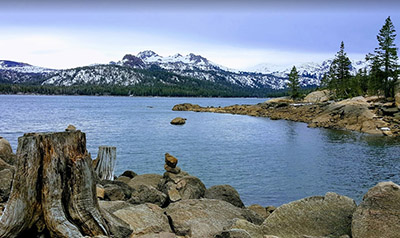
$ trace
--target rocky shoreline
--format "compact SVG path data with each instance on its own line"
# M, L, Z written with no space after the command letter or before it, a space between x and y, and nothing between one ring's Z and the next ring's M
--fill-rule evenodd
M204 107L194 104L187 103L175 105L172 110L177 111L211 112L216 113L225 113L245 115L261 117L267 117L273 120L281 119L307 123L309 127L319 127L355 131L377 135L400 137L400 111L394 102L388 102L383 99L376 96L368 97L357 97L336 102L329 100L328 92L324 91L317 91L310 94L302 101L294 101L288 98L276 98L254 105L235 105L223 107L216 107L210 106Z
M351 238L400 237L400 186L391 182L381 182L367 192L359 206L352 198L329 192L323 196L313 196L288 203L276 208L271 206L265 207L255 204L246 207L241 200L238 192L230 185L218 185L207 188L200 179L182 170L178 165L178 159L167 153L163 159L165 172L163 175L155 174L143 174L139 175L132 171L127 171L112 180L101 180L96 172L96 163L87 163L88 158L80 155L87 155L85 134L69 126L67 131L55 133L28 133L19 138L17 154L13 154L10 144L4 138L0 138L0 237L35 237L39 238L56 237L103 237L177 238ZM18 211L14 200L29 193L20 181L32 175L21 172L27 169L32 174L40 174L36 181L41 181L49 174L53 175L56 182L59 174L67 182L61 188L67 192L82 191L73 196L69 203L63 204L67 222L73 227L77 228L76 233L66 233L58 228L64 224L55 225L51 221L60 217L52 217L42 220L40 216L49 216L46 212L30 221L18 220L24 218L12 216ZM95 231L87 228L94 225L88 222L88 217L82 220L71 215L75 208L83 214L80 207L93 199L93 209L101 211L96 221L105 228ZM42 162L45 167L37 170L31 168L36 158L29 158L29 154L45 158ZM71 198L59 198L52 196L50 211L60 205L57 201L63 203ZM56 170L46 170L48 161L58 166ZM31 145L27 146L29 141L43 141L38 144L38 151ZM47 202L31 211L46 211ZM38 203L46 201L46 195L39 195ZM68 166L63 169L62 157L66 158ZM78 177L71 172L77 167ZM46 188L35 185L34 190ZM80 180L84 174L92 175ZM77 200L76 196L84 196ZM31 167L25 167L27 162ZM84 165L89 165L86 171Z

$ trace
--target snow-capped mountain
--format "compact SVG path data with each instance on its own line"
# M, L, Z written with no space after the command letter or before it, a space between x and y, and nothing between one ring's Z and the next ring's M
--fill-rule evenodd
M152 75L152 80L168 84L176 84L180 81L175 77L182 76L207 81L221 85L224 85L250 89L284 89L288 82L287 78L292 66L287 67L276 65L269 65L261 64L243 71L235 70L224 67L212 62L204 57L192 53L187 55L176 54L172 56L168 56L164 57L152 51L142 51L136 55L130 54L125 55L121 60L104 65L95 64L93 65L63 70L56 70L33 66L28 64L10 61L0 61L0 82L13 83L41 83L44 85L61 85L66 86L83 84L100 85L115 85L126 86L139 84L150 80L147 71L162 70L176 75L169 75L161 73L162 77ZM296 66L300 76L299 80L301 86L318 86L324 74L328 73L332 61L331 59L318 63L307 63ZM359 70L367 67L366 61L353 61L351 70L354 75Z
M135 56L129 54L125 55L123 59L116 64L126 66L135 66L140 68L146 65L155 65L167 70L174 71L200 70L206 71L211 70L219 70L223 68L220 66L199 55L191 53L185 56L180 54L176 54L172 56L163 57L152 51L149 50L140 52Z
M298 72L300 76L300 80L308 79L309 83L315 85L319 85L320 81L324 75L328 73L333 60L331 58L320 63L311 62L298 65L295 65ZM288 75L292 69L293 65L287 66L268 64L260 64L253 67L247 68L247 72L253 72L265 74L271 74L278 77L284 78L288 77ZM350 71L352 75L356 75L357 72L361 69L368 68L368 62L364 61L351 61L351 66Z
M29 64L18 62L4 60L0 60L0 70L8 70L23 73L36 73L40 74L47 73L51 73L57 70L51 69L50 69L37 66L33 66Z
M0 60L0 82L13 83L35 83L53 73L57 71L57 70L50 69L36 66L33 66L29 64L24 63L5 60Z

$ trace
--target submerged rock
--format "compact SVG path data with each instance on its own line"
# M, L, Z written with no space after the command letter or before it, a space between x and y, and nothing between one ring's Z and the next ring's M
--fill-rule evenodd
M239 194L236 189L229 185L215 185L217 186L213 186L206 190L205 194L205 198L222 200L230 203L235 206L242 208L244 208L244 205L241 199Z
M324 197L320 196L309 197L280 206L267 218L263 224L264 233L268 235L274 235L279 237L292 238L296 238L304 236L326 237L339 237L343 235L351 235L351 225L352 215L356 208L356 203L350 198L333 193L327 193Z
M381 182L367 192L363 198L363 200L353 215L352 228L352 238L374 238L379 237L392 238L396 238L400 237L400 186L392 182Z
M173 119L170 123L170 124L175 125L181 125L185 124L187 119L185 118L177 117Z

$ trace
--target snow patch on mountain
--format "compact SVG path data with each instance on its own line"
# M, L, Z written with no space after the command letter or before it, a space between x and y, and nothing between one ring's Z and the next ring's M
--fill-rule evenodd
M55 72L57 70L51 69L35 66L33 66L29 64L18 62L4 60L0 60L0 70L8 70L22 73L26 73L43 74Z

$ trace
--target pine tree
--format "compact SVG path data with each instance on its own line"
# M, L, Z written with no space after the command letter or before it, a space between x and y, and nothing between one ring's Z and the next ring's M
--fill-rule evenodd
M399 67L398 62L397 49L395 43L394 43L396 35L395 31L394 26L389 16L386 20L377 37L379 47L375 48L374 54L367 55L366 59L370 61L371 71L371 80L370 85L375 88L372 89L375 91L383 90L385 97L392 97L394 94L394 87L397 80Z
M289 87L290 93L291 98L295 99L299 98L300 95L299 90L300 89L299 82L299 76L297 70L295 66L294 65L291 71L288 76L289 76L288 89Z
M345 98L349 96L349 78L351 77L350 72L351 63L347 55L344 51L344 44L342 40L341 44L340 49L337 53L330 67L328 88L334 91L337 97L341 98Z

